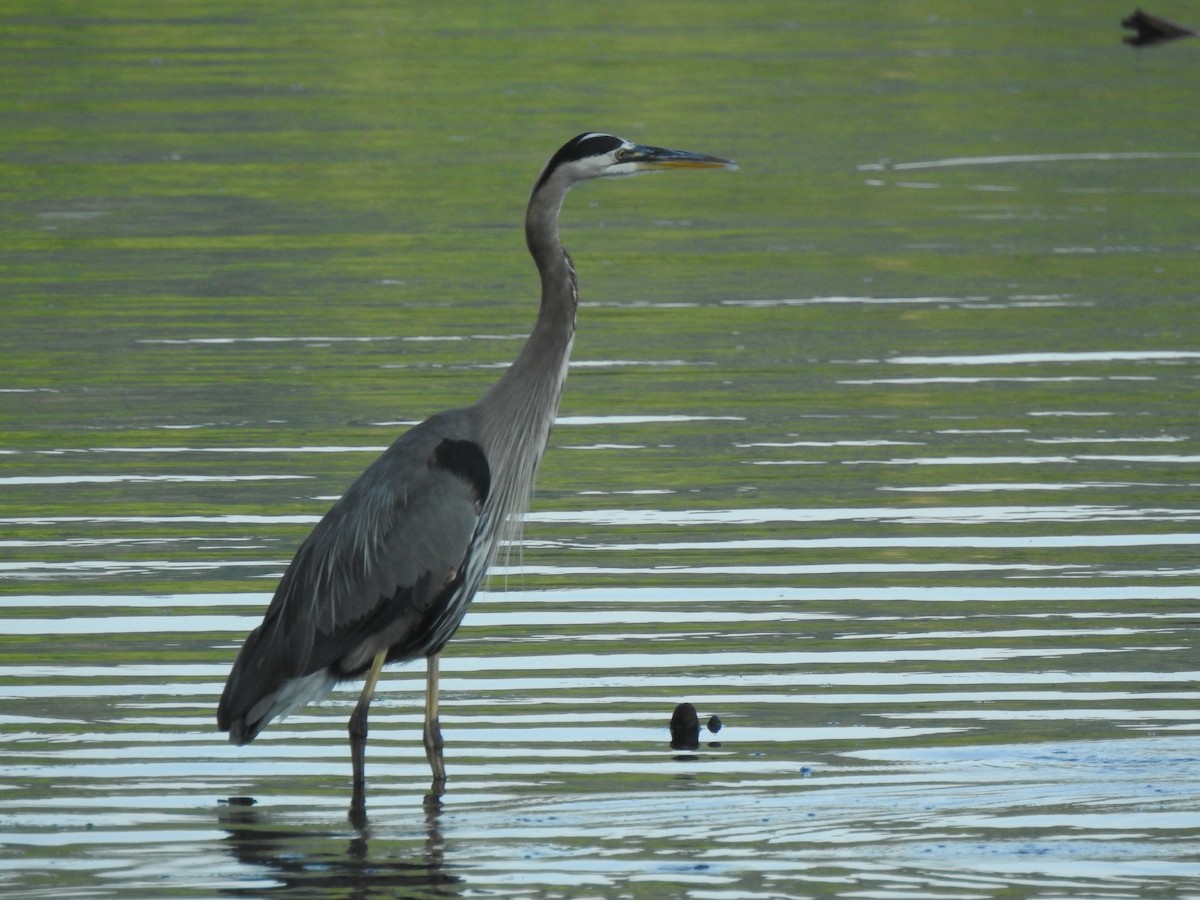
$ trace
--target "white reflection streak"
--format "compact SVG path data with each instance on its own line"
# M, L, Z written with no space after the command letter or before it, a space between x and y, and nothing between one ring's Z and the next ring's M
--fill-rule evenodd
M909 365L1002 365L1015 364L1089 362L1189 360L1200 359L1200 351L1113 351L1048 352L1035 352L998 354L927 356L899 356L886 359L887 363Z
M566 611L540 610L530 613L509 612L495 613L472 611L468 621L471 628L503 626L527 629L538 628L595 626L607 629L613 626L741 623L745 622L782 623L821 621L842 621L850 617L828 613L783 611L734 613L711 610L667 611L643 608L599 611ZM178 632L183 633L226 633L236 637L254 627L258 620L257 615L189 615L173 614L168 616L68 616L60 618L27 618L3 620L5 633L26 635L43 634L134 633ZM82 669L49 666L42 673L53 678L55 673L79 676ZM0 665L0 675L32 672L38 667L8 667ZM118 671L129 672L128 668L123 666Z
M215 632L236 634L253 626L252 617L187 615L147 616L111 616L50 619L10 619L4 621L4 630L10 634L30 635L47 634L113 634L208 633Z
M1039 483L1017 482L996 483L980 482L922 486L881 486L877 490L891 492L944 493L1053 491L1070 491L1101 488L1125 488L1137 486L1144 483L1132 482L1089 482L1067 483ZM1150 485L1174 487L1176 485Z
M544 566L526 565L514 568L494 566L490 571L493 576L503 576L662 575L764 575L768 576L871 573L876 574L897 573L998 572L1058 572L1082 568L1080 564L1050 565L1028 564L945 563L860 563L843 564L771 565L767 564L691 566L666 564L658 566L632 567L608 566Z
M494 566L488 571L491 577L548 576L705 575L726 574L777 576L792 575L882 573L1011 572L1061 572L1082 568L1079 564L1049 565L1027 564L948 563L848 563L844 564L772 565L768 564L693 566L667 564L641 567L601 566ZM131 574L159 572L210 572L228 568L256 568L282 571L287 564L287 560L228 560L206 561L142 560L81 560L68 562L0 562L0 574L20 578L43 578L51 575L68 576Z
M397 336L391 335L351 336L312 335L304 336L201 337L185 338L140 338L135 343L155 345L213 345L256 344L369 343L402 341L419 343L440 342L460 342L469 338L463 335L427 335ZM484 340L524 340L527 335L470 335L469 339Z
M1065 600L1094 603L1124 602L1130 604L1149 598L1200 601L1200 586L1168 586L1156 584L1136 584L1124 586L1019 587L925 586L796 588L792 587L683 587L677 586L564 588L529 590L480 591L465 624L471 624L475 611L512 606L588 607L600 603L614 603L627 607L678 604L694 610L703 604L737 604L744 609L762 603L928 602L933 603L1027 603L1038 606ZM142 608L237 607L260 610L271 600L271 592L247 592L243 593L181 593L140 595L32 594L0 596L0 608ZM1099 612L1087 614L1100 619L1144 615L1139 611L1119 614Z
M858 538L854 537L794 539L734 539L718 541L669 541L649 543L606 543L550 542L546 546L568 546L574 549L609 551L656 551L719 550L723 551L787 549L861 549L916 548L944 549L955 548L1002 548L1025 549L1056 547L1098 547L1184 546L1200 544L1200 533L1174 533L1168 534L1079 535L955 536Z
M969 456L895 458L875 460L843 460L842 465L921 465L925 466L950 465L984 466L1005 465L1033 465L1071 463L1075 461L1074 457L1064 456L997 456L991 457Z
M925 446L924 442L916 441L902 441L883 439L870 439L866 440L810 441L798 440L794 441L772 442L739 443L734 445L739 448L784 448L801 447L818 448L851 447L900 446Z
M665 424L712 421L745 421L744 417L723 415L719 416L668 414L662 415L614 415L592 416L560 416L555 419L555 426L584 426L638 424Z
M342 342L355 343L384 342L399 340L395 336L252 336L250 337L204 337L182 338L142 338L135 342L142 344L173 345L229 345L242 343L257 344L263 343L268 344L276 343L283 344L320 342L325 343L338 343Z
M1101 376L1013 376L1009 377L999 376L942 376L938 377L911 377L852 379L837 379L836 384L861 386L880 385L918 385L951 384L1018 383L1094 382L1107 380Z
M216 476L182 475L132 475L74 475L52 476L22 476L0 477L0 485L44 485L77 484L143 483L220 483L304 480L312 477L303 475L238 475Z
M26 575L36 577L43 574L80 575L135 573L170 571L186 572L203 571L212 571L230 567L269 568L281 569L288 564L286 560L198 560L188 561L166 560L138 560L127 561L103 560L82 560L66 562L45 562L39 561L17 562L0 562L0 573L15 576Z
M1178 508L1141 509L1126 507L1091 505L1069 506L957 506L910 508L896 507L832 508L773 508L710 510L617 509L536 511L527 514L526 522L614 526L664 525L683 526L861 521L908 523L985 523L1047 521L1084 521L1099 522L1127 519L1147 521L1194 520L1200 517L1200 509ZM136 516L18 516L0 517L0 525L103 524L156 524L311 525L320 520L320 515L261 515L225 514L221 515Z
M572 369L627 367L659 366L670 367L675 367L699 365L708 365L705 363L674 359L646 360L613 359L613 360L571 360L568 366ZM495 364L490 367L507 367L509 363Z
M203 543L207 545L220 544L242 544L236 549L244 549L254 538L238 536L225 536L218 538L196 537L177 537L111 538L72 538L60 540L0 540L0 548L47 548L128 546L156 546Z
M1200 455L1174 455L1170 454L1152 455L1096 455L1080 455L1075 458L1082 460L1099 461L1136 462L1155 463L1181 463L1192 464L1200 462Z
M1125 507L1078 505L1073 506L968 506L909 508L876 507L872 508L825 508L803 509L770 508L739 510L631 510L617 509L586 511L542 511L528 513L526 519L532 523L563 523L589 525L669 525L673 526L813 522L866 521L906 523L924 522L939 523L988 523L1042 521L1106 521L1125 519L1156 521L1167 519L1193 520L1200 517L1200 509L1165 509L1143 510Z
M900 662L958 662L979 663L1034 658L1056 659L1060 658L1178 651L1186 647L1157 645L1152 647L1052 647L1036 648L1002 647L890 648L886 650L776 651L758 653L741 651L677 654L651 652L614 654L586 653L491 657L447 657L442 660L447 672L485 673L500 672L532 673L545 672L558 673L588 671L614 673L611 677L645 688L644 670L679 669L714 672L728 668L721 676L736 684L743 679L739 670L750 668L774 669L775 686L788 682L785 668L815 666L890 666ZM97 683L85 678L84 683L72 685L71 693L78 696L137 695L211 695L213 684L177 681L154 684L133 682ZM0 698L65 696L66 686L60 683L43 685L3 685ZM895 673L872 673L875 685L894 683ZM351 684L340 689L356 693L361 689ZM996 682L995 673L975 673L988 676L987 683ZM956 673L959 681L967 684L966 673ZM832 683L827 673L816 684ZM807 672L801 676L810 682L817 677ZM140 628L140 634L165 630ZM1020 678L1019 683L1036 683L1036 679ZM846 675L835 674L839 684ZM906 675L905 681L920 684ZM79 620L83 623L106 620Z
M956 157L901 163L882 162L861 164L857 166L857 171L903 171L939 168L982 166L1058 162L1148 160L1194 159L1200 157L1200 153L1188 152L1160 152L1146 151L1106 152L1102 151L1052 154L1032 154L998 155L971 157Z
M1095 461L1188 464L1200 463L1200 455L1192 454L1079 454L1070 456L1012 456L978 457L972 456L897 458L874 460L842 460L842 465L959 465L986 466L1015 464L1020 465L1032 465L1074 463L1082 461ZM750 461L756 465L779 464L779 461Z
M722 300L720 306L751 308L797 307L819 305L868 305L957 304L981 298L943 297L869 297L830 296L824 297L750 300Z
M959 465L986 466L1015 464L1020 465L1060 464L1087 461L1193 464L1200 462L1200 455L1192 454L1079 454L1071 456L1013 456L979 457L968 456L948 457L895 458L876 460L842 460L842 465ZM779 464L779 461L750 461L755 465Z
M859 669L845 672L812 672L801 670L750 673L730 672L722 674L723 690L751 688L752 694L705 693L707 704L739 704L763 700L786 703L879 703L880 693L893 703L958 702L973 703L1001 700L1088 699L1099 702L1130 698L1130 692L1090 687L1111 684L1158 685L1159 691L1136 691L1138 699L1200 699L1193 687L1200 679L1200 671L1088 671L1013 672L1009 671L909 672L900 679L907 686L945 687L946 693L895 693L895 673ZM176 684L182 692L200 694L210 691L228 674L228 664L179 663L165 664L146 663L111 666L2 666L0 676L57 679L81 679L90 691L119 686L154 692L148 684ZM587 678L511 678L493 686L496 691L592 687L645 689L644 679L637 673L607 675L602 683L593 685ZM471 675L487 670L476 657L448 656L441 661L446 672L457 673L445 687L452 692L473 691L479 684ZM424 676L419 667L386 669L389 677L388 692L424 692ZM787 689L799 687L829 687L833 686L877 689L863 694L796 692ZM453 703L460 706L495 706L489 697L457 697ZM663 685L694 684L687 674L657 676L656 683ZM538 698L537 704L566 705L577 701L576 697ZM361 689L351 682L336 688L340 694L353 696ZM29 717L0 714L0 723L23 721ZM319 719L301 713L289 717L288 722ZM1086 688L1076 694L1064 689L1064 685ZM562 718L553 712L541 714L557 720ZM963 692L964 685L984 689ZM574 721L589 715L585 713L570 717ZM596 713L609 721L612 713ZM1029 690L1039 685L1047 685L1045 690Z
M314 525L321 519L319 515L260 515L227 514L221 515L139 516L24 516L0 518L0 524L19 525L75 524L191 524Z
M64 450L40 450L35 452L44 455L62 456L87 453L106 454L189 454L194 453L217 454L292 454L313 453L318 454L364 452L379 453L386 449L386 445L306 445L269 447L251 446L203 447L185 446L106 447Z
M1172 443L1186 441L1190 439L1180 436L1160 435L1158 436L1130 437L1101 437L1097 436L1077 437L1039 438L1027 437L1026 442L1038 444L1100 444L1123 443Z

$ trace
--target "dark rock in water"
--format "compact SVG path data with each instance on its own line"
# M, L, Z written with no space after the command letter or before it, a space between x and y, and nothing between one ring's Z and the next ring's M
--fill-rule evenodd
M708 731L712 733L716 733L720 731L723 726L721 719L718 716L714 714L709 719L706 725Z
M700 728L698 715L695 708L691 703L683 702L676 706L670 722L671 741L670 745L672 749L681 750L694 750L699 748L699 732Z
M1134 30L1136 34L1124 36L1123 41L1127 44L1137 47L1158 45L1172 40L1197 35L1195 30L1146 13L1139 9L1123 20L1121 24L1124 28Z

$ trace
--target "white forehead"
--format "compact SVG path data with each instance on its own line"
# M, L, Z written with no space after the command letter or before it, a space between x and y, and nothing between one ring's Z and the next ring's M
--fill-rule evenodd
M609 133L599 132L591 132L580 136L576 142L583 143L594 138L609 138L621 142L621 148L629 149L635 146L633 142L623 139Z

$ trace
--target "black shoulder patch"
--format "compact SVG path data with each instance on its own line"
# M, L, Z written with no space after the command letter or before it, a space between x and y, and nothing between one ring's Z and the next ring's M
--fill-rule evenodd
M490 467L481 447L473 441L465 440L455 440L447 438L440 443L435 450L430 463L451 473L467 482L475 491L477 502L482 503L486 500L490 489Z

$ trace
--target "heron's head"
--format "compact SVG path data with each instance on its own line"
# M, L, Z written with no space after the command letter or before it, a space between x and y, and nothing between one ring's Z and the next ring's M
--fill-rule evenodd
M561 179L564 187L586 180L605 177L617 177L675 168L737 168L736 164L728 160L703 154L641 145L612 135L601 133L584 133L567 142L554 155L543 170L534 187L535 194L547 182Z

